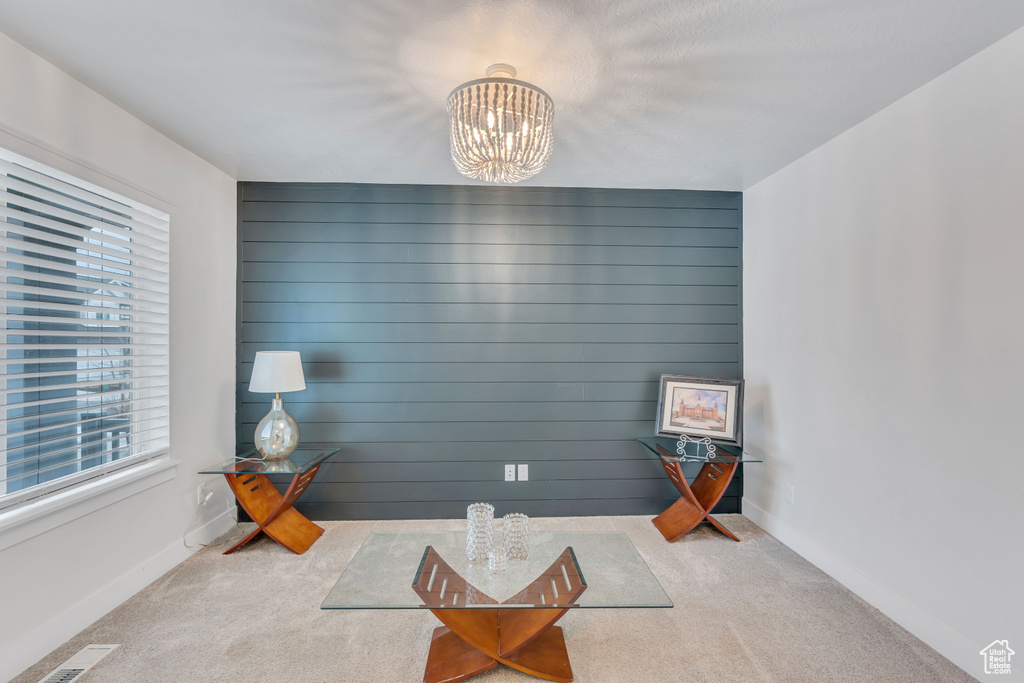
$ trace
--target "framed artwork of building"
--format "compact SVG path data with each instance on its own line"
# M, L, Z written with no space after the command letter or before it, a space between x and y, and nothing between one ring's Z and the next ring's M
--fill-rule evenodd
M660 381L657 427L656 435L668 437L684 435L695 437L709 437L715 444L742 446L742 416L743 380L728 380L662 375Z

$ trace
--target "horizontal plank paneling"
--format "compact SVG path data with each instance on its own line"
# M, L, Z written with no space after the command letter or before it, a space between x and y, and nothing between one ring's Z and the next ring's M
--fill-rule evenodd
M516 264L641 265L647 264L661 266L686 265L737 266L739 254L735 247L630 247L571 245L516 245L332 243L248 242L243 245L243 259L255 262L344 263L388 263L400 267L406 263L454 264L471 263Z
M695 208L682 210L676 208L526 205L514 206L496 204L490 205L414 203L383 203L377 204L317 202L243 202L241 218L244 222L405 223L428 226L433 224L508 225L546 226L551 225L648 227L707 227L738 228L738 211L732 210Z
M367 481L392 483L399 482L445 483L458 482L473 482L487 485L514 486L525 489L533 488L539 492L544 487L538 487L540 483L564 480L587 482L594 481L609 482L640 479L662 485L668 482L662 469L653 458L640 463L629 460L581 460L577 461L547 460L517 460L529 465L530 481L503 482L504 467L501 461L476 460L471 462L459 461L349 463L339 462L325 464L310 487L330 486L336 483L358 484ZM725 496L735 496L737 492L735 481L726 488ZM695 466L687 475L695 475L700 468ZM505 489L495 487L498 496Z
M623 498L650 498L670 500L673 494L678 495L666 478L662 476L657 479L587 480L571 479L548 481L511 482L455 481L431 482L428 487L419 482L328 482L312 484L306 494L309 500L321 503L356 503L386 505L396 502L429 502L441 500L491 501L512 500L551 500L566 499L578 501ZM722 498L735 500L739 481L730 484L731 494ZM457 516L465 516L465 506Z
M298 507L314 518L460 517L469 502L492 500L500 513L518 510L532 515L657 514L677 497L655 458L634 440L654 430L658 376L663 373L735 378L740 372L740 194L711 192L245 183L241 184L237 420L240 449L251 443L252 430L268 408L269 396L247 392L252 359L258 350L289 349L302 352L308 389L284 396L308 446L341 444L343 450L323 468ZM532 481L509 484L501 480L505 463L530 463ZM742 483L737 476L718 510L737 511Z
M384 436L393 441L408 442L509 440L528 444L532 442L559 442L580 439L602 439L623 440L648 435L653 432L654 419L649 420L627 420L588 422L574 421L487 421L450 423L440 422L411 422L399 423L353 422L313 423L300 425L304 442L324 444L347 442L372 442ZM257 424L253 422L241 422L243 433L251 435Z
M610 363L721 363L728 362L736 357L735 343L722 343L710 344L665 342L649 344L583 343L559 342L549 343L515 342L473 343L393 342L359 343L325 342L296 342L280 341L272 344L282 349L296 350L305 355L321 352L328 356L333 353L353 363L395 362L400 363L574 363L587 362ZM266 343L247 342L242 344L240 351L243 362L251 360L260 348L268 348Z
M735 377L738 371L738 363L639 363L601 363L589 362L567 363L407 363L400 362L364 363L332 361L327 359L344 357L343 348L330 351L319 350L304 358L303 365L307 382L324 380L354 382L601 382L635 381L639 379L656 382L662 373L692 376L723 377ZM252 360L242 362L239 372L240 377L250 377ZM280 348L288 345L274 345Z
M462 283L454 284L419 284L397 283L378 284L348 283L248 283L243 286L243 295L251 302L324 303L413 303L502 304L513 302L528 304L649 304L657 301L665 305L695 304L700 305L736 305L738 301L734 287L689 285L560 285L528 284L506 285Z
M736 305L668 304L579 304L477 303L390 303L386 306L370 303L260 303L246 302L241 309L244 321L303 323L313 324L321 322L408 322L435 323L467 322L474 323L542 323L613 324L619 323L652 325L671 324L726 324L736 326L739 322L739 309ZM653 333L661 328L654 327L649 329Z
M642 461L637 471L643 472L648 465L657 462L657 458L631 437L622 440L606 439L602 440L580 439L567 442L553 442L547 443L487 440L483 441L391 442L343 442L338 454L324 468L339 464L380 463L428 463L445 462L464 463L468 462L511 463L543 461L550 463L559 462L565 467L573 467L576 461ZM684 471L688 476L695 475L700 468L694 464L684 464ZM313 448L338 444L319 444L304 440L304 445ZM244 448L251 448L248 438Z
M692 227L681 228L559 225L555 226L491 225L437 225L426 231L420 224L396 223L283 223L266 222L252 224L247 237L254 243L307 242L324 244L347 243L444 244L453 245L589 245L594 246L737 247L738 234L732 227L724 228Z
M736 288L729 286L669 285L523 284L492 284L326 283L261 283L243 283L242 294L249 302L287 302L332 303L348 302L401 303L501 303L516 302L526 304L546 303L561 304L648 304L655 301L666 304L735 305L739 302Z
M498 383L478 382L371 382L362 383L350 382L308 381L305 391L287 395L288 405L325 402L338 404L351 403L412 403L416 402L437 403L460 402L567 402L640 401L653 402L657 400L657 387L648 382L505 382ZM266 406L266 395L248 393L248 382L240 382L237 388L242 406L250 403Z
M680 265L646 266L642 265L493 263L477 264L458 263L442 268L430 263L403 263L398 267L392 263L346 263L343 268L334 263L310 263L271 261L246 264L245 277L247 282L372 283L390 283L394 282L422 284L433 283L506 284L584 284L681 285L738 285L739 273L737 266Z
M471 461L450 461L440 460L413 462L353 462L337 461L327 463L321 468L314 485L325 485L331 482L356 483L367 481L386 482L408 481L429 483L458 481L469 482L500 482L503 475L503 463L497 460L478 459ZM531 466L532 482L581 478L581 470L587 470L591 476L598 474L606 480L645 479L664 479L660 466L654 457L642 463L624 459L614 460L521 460Z
M647 421L657 410L654 402L551 402L528 401L506 402L427 402L409 403L395 402L339 403L323 401L314 403L302 403L288 402L288 412L303 426L315 423L362 422L500 422L561 422L568 421L585 422L617 420ZM257 423L269 410L265 401L247 402L241 404L241 418L243 422Z
M731 192L654 190L622 190L594 188L518 188L512 193L505 187L473 186L455 186L443 188L419 185L401 185L317 183L252 183L244 186L246 202L325 202L379 204L411 202L415 203L523 206L621 206L630 207L739 209L741 195Z
M641 515L652 516L658 514L673 503L677 498L627 498L535 500L520 498L518 494L512 493L509 500L492 500L496 517L512 512L521 512L533 517L556 516ZM461 500L453 501L394 501L386 504L345 502L337 503L323 503L300 501L296 506L297 510L312 519L344 519L361 520L390 519L459 518L465 516L467 505L479 501L475 496ZM724 497L715 511L724 512L739 512L739 499Z
M534 382L506 382L498 383L476 382L373 382L359 383L351 382L309 381L307 376L306 390L286 395L288 405L327 402L340 404L349 403L382 402L386 403L409 402L443 403L447 402L538 401L571 402L586 400L586 383ZM647 393L648 383L621 383L623 388L619 394L607 400L657 400ZM237 388L242 405L252 403L265 407L267 395L248 393L248 382L241 382Z
M299 326L286 322L243 322L243 338L257 344L291 342L314 343L372 343L391 342L396 339L415 339L423 343L493 343L522 342L540 343L556 338L562 343L641 343L652 342L651 331L643 326L611 323L576 324L572 323L339 323L309 322ZM663 323L657 328L660 338L675 343L738 343L738 331L735 325Z
M528 462L526 447L519 441L482 440L478 441L397 442L389 441L363 443L343 442L340 453L331 461L347 463L399 462L473 462L477 461L498 462ZM567 462L581 460L651 460L655 457L633 438L619 440L607 439L603 440L585 439L547 444L529 443L529 452L552 461L556 459Z
M511 495L539 499L569 498L577 500L616 497L640 498L645 497L669 498L675 490L667 478L661 475L657 478L643 479L589 480L581 479L546 480L510 483L498 480L486 481L432 481L429 486L417 481L377 482L313 482L307 493L311 499L321 502L372 502L448 500L472 497L485 501L502 499Z

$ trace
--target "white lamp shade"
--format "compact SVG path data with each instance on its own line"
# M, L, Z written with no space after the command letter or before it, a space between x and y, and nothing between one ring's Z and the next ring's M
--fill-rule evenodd
M300 354L296 351L261 351L256 353L249 386L249 392L260 393L270 393L300 391L306 389L301 363Z

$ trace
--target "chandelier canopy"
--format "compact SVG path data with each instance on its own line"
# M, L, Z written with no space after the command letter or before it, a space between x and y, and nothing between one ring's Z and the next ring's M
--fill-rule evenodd
M533 176L547 165L553 148L552 126L554 103L544 91L531 84L515 79L516 69L504 64L496 64L487 69L487 77L462 84L452 91L447 101L451 130L451 152L456 168L465 176L500 183L515 183Z

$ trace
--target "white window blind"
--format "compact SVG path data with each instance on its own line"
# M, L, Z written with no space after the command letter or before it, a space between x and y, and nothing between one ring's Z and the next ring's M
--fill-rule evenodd
M169 439L168 287L168 218L167 214L0 148L0 323L3 335L2 375L0 379L0 510L165 452Z

